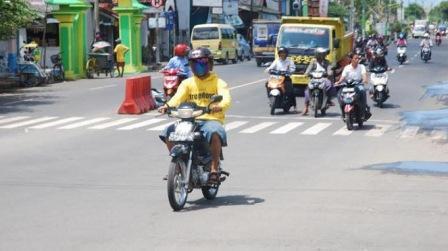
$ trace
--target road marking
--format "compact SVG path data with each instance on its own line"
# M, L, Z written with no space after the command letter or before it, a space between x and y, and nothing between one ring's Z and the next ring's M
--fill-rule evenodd
M167 119L160 119L154 118L156 119L152 119L141 122L134 124L119 128L116 130L132 130L138 128L144 127L150 125L166 120Z
M232 90L240 88L251 85L260 83L261 82L265 82L267 81L266 78L264 79L257 80L249 83L239 85L229 88L229 90Z
M333 134L333 135L342 136L347 136L351 134L352 134L353 131L352 130L348 130L345 125L344 127L343 127L334 133Z
M278 122L263 122L256 125L246 129L240 132L241 133L251 134L264 129L273 125L277 123Z
M30 129L41 129L55 126L67 123L72 122L83 119L83 117L72 117L68 118L55 121L42 124L30 127Z
M150 128L146 131L161 131L165 129L166 127L170 126L170 125L175 123L175 121L171 121L171 122L157 126L157 127Z
M224 127L227 132L231 130L235 129L248 123L248 121L234 121L229 123L228 123L224 125Z
M434 129L435 130L432 130L430 134L432 139L435 140L447 140L448 138L447 132L446 131Z
M0 124L5 124L10 122L14 122L19 120L23 120L29 118L29 116L20 116L16 117L2 119L0 120Z
M331 125L331 123L317 123L317 124L309 128L300 134L305 135L316 135Z
M284 134L304 124L303 122L290 122L292 123L287 123L287 124L275 130L270 132L270 134Z
M383 135L391 126L389 125L375 125L375 127L367 132L365 135L365 136L372 137L379 137Z
M311 117L296 117L298 116L292 117L283 116L279 116L274 118L277 120L287 120L312 121L341 121L340 117L321 117L317 118ZM273 116L260 116L240 115L226 115L226 118L245 119L255 119L272 120ZM369 119L369 122L379 123L398 124L398 121L390 120Z
M35 119L11 124L2 126L0 128L5 129L10 129L19 127L28 125L35 124L46 121L58 118L59 117L43 117L41 118Z
M419 130L419 127L415 126L408 126L410 127L406 127L402 132L400 136L402 138L410 138L415 137Z
M100 86L98 87L90 88L90 90L99 90L109 88L116 87L117 85L118 84L114 84L110 85Z
M118 120L105 123L93 126L88 128L89 129L95 129L99 130L100 129L104 129L115 126L120 125L137 120L139 118L123 118Z
M57 128L60 129L72 129L93 124L104 121L109 119L111 118L102 117L101 118L97 118L84 121L68 125L61 127Z

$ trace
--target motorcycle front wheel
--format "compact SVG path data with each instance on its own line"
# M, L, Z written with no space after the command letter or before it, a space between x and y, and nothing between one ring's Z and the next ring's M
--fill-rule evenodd
M351 113L347 114L346 115L346 122L347 130L351 131L352 129L353 131L353 114Z
M276 96L271 96L269 97L270 109L270 113L271 115L275 115L276 101Z
M318 108L319 100L316 96L313 100L313 104L314 116L316 118L318 117L318 113L319 109Z
M184 177L182 171L182 167L185 167L185 163L182 160L178 159L176 160L172 160L169 167L167 185L168 197L170 205L174 211L179 211L183 208L187 200L188 192L186 187L183 183L186 177Z

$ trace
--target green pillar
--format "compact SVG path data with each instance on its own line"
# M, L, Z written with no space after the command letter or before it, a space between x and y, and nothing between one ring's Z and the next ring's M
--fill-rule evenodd
M308 0L303 0L302 14L303 15L301 16L308 17Z
M133 73L142 71L143 68L142 63L141 33L141 24L143 17L143 9L148 8L134 0L118 0L118 7L113 9L118 13L119 17L119 35L121 39L123 45L127 46L130 50L125 57L125 73Z
M66 79L72 80L81 78L85 76L85 66L87 49L86 24L86 11L91 6L80 0L47 0L46 3L53 5L59 5L59 10L51 12L60 23L59 26L59 42L61 50Z

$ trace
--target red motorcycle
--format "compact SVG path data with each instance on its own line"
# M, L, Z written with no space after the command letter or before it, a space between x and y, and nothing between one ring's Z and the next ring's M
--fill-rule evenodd
M177 89L182 81L187 78L187 75L179 69L164 69L166 70L161 70L160 73L164 74L163 83L164 94L167 100L174 96L177 90Z
M436 45L439 46L440 46L440 45L442 41L441 35L437 34L439 35L436 35Z

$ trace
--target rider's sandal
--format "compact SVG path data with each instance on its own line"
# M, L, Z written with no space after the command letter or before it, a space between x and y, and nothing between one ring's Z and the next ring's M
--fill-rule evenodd
M211 172L209 175L208 184L211 185L216 185L220 183L220 174L216 172Z

